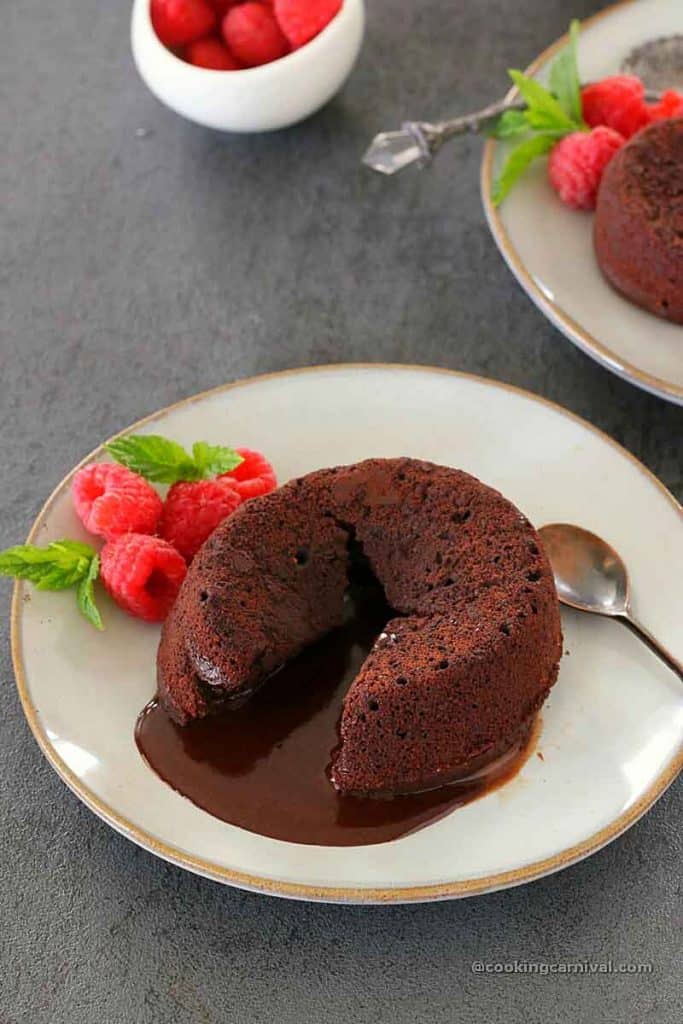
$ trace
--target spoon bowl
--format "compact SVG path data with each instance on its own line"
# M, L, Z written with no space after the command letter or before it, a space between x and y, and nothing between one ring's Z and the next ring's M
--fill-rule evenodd
M539 531L552 568L559 600L565 605L583 611L619 619L630 628L683 680L683 666L633 615L630 602L630 584L626 566L617 552L603 539L583 528L572 524L557 523L541 527Z
M617 616L625 614L629 609L630 589L626 567L617 552L602 539L589 531L571 524L551 524L540 529L544 545L552 566L559 598L564 603L575 608L604 615Z

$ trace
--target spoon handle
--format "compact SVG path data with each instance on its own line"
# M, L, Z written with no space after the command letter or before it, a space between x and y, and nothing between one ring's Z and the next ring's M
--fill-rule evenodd
M683 664L655 638L651 632L637 620L629 610L620 619L635 632L666 665L683 681Z

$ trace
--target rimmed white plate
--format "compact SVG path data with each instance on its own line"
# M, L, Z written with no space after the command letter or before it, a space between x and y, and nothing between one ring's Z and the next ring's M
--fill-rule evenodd
M683 690L678 681L636 638L618 624L570 613L563 618L568 654L545 711L538 749L511 783L411 836L383 845L342 849L294 845L255 835L215 820L172 791L143 764L132 739L136 715L154 691L154 662L159 630L127 617L102 598L108 631L98 635L77 613L72 594L45 594L17 585L12 610L13 655L20 694L29 724L52 766L85 804L125 836L161 857L210 878L249 889L298 898L346 902L408 902L463 896L518 884L558 870L600 848L631 825L671 783L683 762ZM254 446L269 453L282 480L320 467L375 456L408 455L462 467L503 491L537 523L574 520L607 538L625 557L632 572L637 615L680 657L682 604L674 582L683 578L683 534L680 507L651 474L613 441L563 410L522 391L479 378L416 366L351 365L314 368L237 382L169 407L136 425L135 431L161 432L187 444L197 439ZM70 474L47 501L31 532L31 541L82 536L69 499Z
M567 338L609 370L640 387L672 402L683 404L683 328L639 309L615 292L602 277L593 252L592 237L593 214L569 210L556 196L547 180L545 160L539 160L528 171L497 210L490 201L492 185L511 144L489 141L485 147L481 176L482 195L487 219L496 243L513 274L536 305ZM683 32L683 5L680 0L626 0L583 22L579 43L579 60L581 81L591 81L617 72L625 56L636 46L657 36ZM566 43L565 36L543 52L528 70L545 81L554 57Z

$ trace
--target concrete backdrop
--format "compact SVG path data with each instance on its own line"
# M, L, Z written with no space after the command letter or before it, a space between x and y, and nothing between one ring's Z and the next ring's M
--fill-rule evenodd
M570 15L587 16L599 7L589 0L421 0L370 0L368 35L360 63L344 92L318 116L288 132L253 138L224 137L193 127L158 105L137 79L128 50L129 3L23 1L4 6L2 35L3 259L0 426L2 501L0 547L21 541L48 491L95 442L160 406L227 379L309 363L356 360L413 361L464 369L520 385L561 403L617 438L681 497L683 493L683 412L612 377L562 338L517 287L488 234L477 193L481 140L465 137L426 172L387 182L362 170L358 159L371 135L408 117L430 117L473 108L503 93L506 67L524 65L565 29ZM168 866L131 845L90 814L52 773L28 731L15 694L8 645L2 643L0 733L0 948L0 1023L5 1024L139 1024L250 1022L513 1022L622 1024L679 1021L680 983L673 969L680 946L680 782L627 835L585 863L525 888L451 904L370 909L297 904L232 891ZM612 977L475 976L470 963L517 958L653 961L652 975ZM6 614L10 588L3 582L0 594Z

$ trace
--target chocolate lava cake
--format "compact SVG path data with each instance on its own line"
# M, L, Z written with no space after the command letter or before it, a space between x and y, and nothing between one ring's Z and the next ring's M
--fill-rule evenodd
M243 506L214 532L196 556L163 631L158 654L159 698L174 721L183 725L245 699L293 656L343 622L348 612L350 582L359 571L371 572L394 612L346 695L340 726L340 745L332 754L332 781L344 793L389 795L431 788L469 775L508 750L525 733L556 679L562 642L558 604L551 571L536 531L525 517L500 494L464 472L408 458L374 459L348 466L314 472Z
M658 121L639 132L612 158L605 171L598 194L594 234L596 255L602 271L609 282L630 300L661 317L683 324L683 118Z

